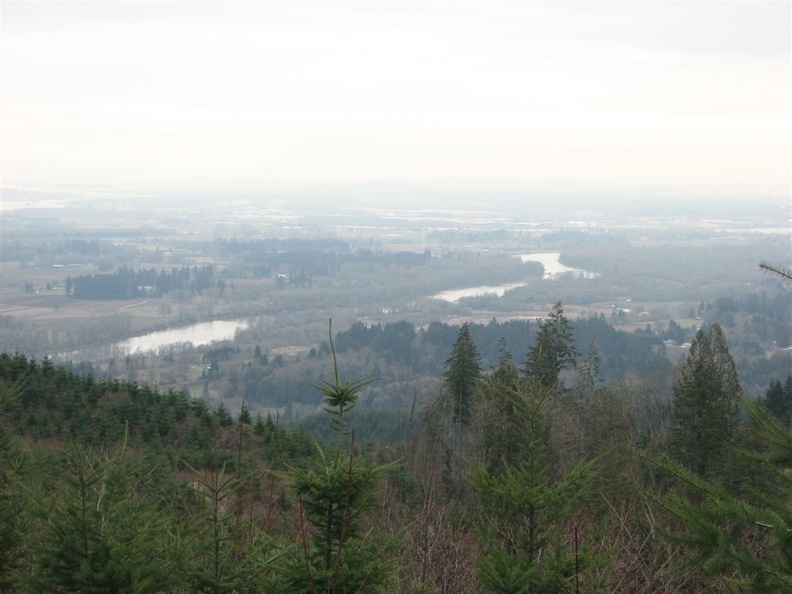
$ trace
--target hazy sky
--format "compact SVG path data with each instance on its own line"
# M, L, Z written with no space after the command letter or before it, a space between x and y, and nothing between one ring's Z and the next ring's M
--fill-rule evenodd
M788 186L790 182L792 123L790 2L671 3L509 2L104 2L17 2L2 0L0 182L5 187L114 188L138 191L254 191L275 186L377 182L476 184L485 180L518 184L525 181L570 178L602 183L695 184L743 183Z

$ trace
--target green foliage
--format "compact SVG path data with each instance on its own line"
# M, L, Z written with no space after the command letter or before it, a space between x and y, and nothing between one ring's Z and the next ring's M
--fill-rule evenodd
M411 422L409 411L402 409L356 407L345 415L345 422L347 431L354 432L357 444L398 444L403 443L411 437L411 433L414 427ZM303 417L291 425L321 441L330 442L338 435L334 424L328 425L326 415L321 413L317 413Z
M0 428L0 591L247 592L436 591L462 593L476 590L475 566L484 592L595 591L604 569L593 542L607 533L598 520L620 535L600 547L615 550L613 591L649 592L657 569L678 565L677 550L652 537L662 526L626 495L624 471L638 465L634 453L638 427L663 428L663 422L648 418L646 381L635 374L619 393L598 384L596 351L581 367L575 389L564 390L564 356L545 359L554 314L562 327L560 301L547 323L495 323L465 328L470 341L484 346L487 364L494 363L494 338L505 332L523 354L535 333L535 373L520 373L501 340L497 369L483 375L479 357L460 371L475 371L475 390L460 398L451 398L451 358L447 359L444 409L432 401L424 429L441 447L415 453L416 465L446 465L454 498L432 489L438 475L416 477L403 468L380 465L395 454L380 446L378 463L362 453L375 438L381 443L387 431L399 438L405 418L392 409L354 407L361 395L379 397L379 390L363 391L372 378L343 383L335 366L335 381L299 384L312 395L300 402L316 404L322 394L336 440L319 447L294 425L285 429L265 412L252 419L245 406L236 425L224 405L212 413L204 401L189 401L179 392L162 392L132 382L104 380L19 355L0 355L0 400L8 401ZM752 450L741 457L731 455L738 438L728 441L703 478L680 463L664 459L648 479L678 471L672 491L655 495L672 513L674 533L697 552L687 557L737 591L789 591L790 453L788 428L758 420ZM438 323L425 332L403 322L379 328L353 326L370 351L357 355L360 368L370 365L371 352L388 353L389 361L374 364L378 375L394 377L406 371L396 363L427 347L411 365L420 382L436 380L459 329ZM667 380L669 366L651 330L619 334L599 317L579 320L556 333L598 347L603 369L619 369L608 380L632 370L654 369ZM234 375L267 393L265 379L287 371L293 384L304 378L287 359L281 368L252 364L250 374L237 370L232 356L211 390L221 392ZM716 381L691 363L677 385L679 397L705 393L711 399ZM415 548L397 550L390 535L430 504L433 521L406 529ZM19 377L29 378L13 399L2 397ZM58 456L64 435L75 443L62 464ZM323 361L324 348L309 361L312 372ZM283 389L275 397L288 401L296 394ZM473 538L472 517L477 519L479 542ZM185 479L188 465L200 469ZM414 570L409 587L403 574ZM713 480L725 476L727 487Z
M134 442L139 440L151 444L176 441L191 408L182 393L172 390L163 392L130 381L100 380L88 374L78 374L61 365L56 366L48 359L38 362L18 354L12 356L2 352L0 356L0 380L12 384L24 376L28 378L15 401L6 411L10 420L32 438L49 438L62 434L81 442L93 445L119 443L128 431L128 437Z
M248 409L245 402L243 401L238 418L238 422L242 424L248 425L252 425L252 418Z
M460 326L456 340L452 348L450 357L446 362L446 367L444 375L445 384L453 400L453 421L466 425L470 425L473 398L481 378L481 363L479 354L471 337L468 324L464 323Z
M541 325L534 347L530 350L526 376L521 377L502 341L499 367L487 377L481 392L479 415L482 432L479 442L479 454L485 465L478 468L473 479L481 513L481 549L478 559L478 575L482 591L497 593L550 593L578 590L583 582L585 591L591 591L598 581L588 573L604 561L591 551L597 537L591 533L579 538L581 507L592 484L593 462L566 461L563 469L553 445L553 425L560 412L558 375L563 367L574 362L573 337L559 301L548 322ZM589 384L597 372L592 358Z
M33 591L105 592L150 593L171 591L182 586L183 574L178 571L181 554L177 542L173 539L165 516L153 499L142 495L157 489L156 485L149 484L150 476L146 469L131 462L123 450L113 456L102 453L95 454L75 444L66 459L66 468L58 478L58 488L42 503L40 511L44 519L42 538L32 543L38 566L32 585Z
M746 486L741 493L735 494L714 480L704 478L668 457L646 456L646 460L675 479L673 489L666 493L653 493L648 496L679 521L679 528L672 536L689 550L685 567L695 567L724 584L732 592L771 593L792 591L792 442L792 432L775 418L758 402L746 402L745 406L751 418L752 428L758 448L741 454L762 470L769 479L756 486Z
M578 352L574 345L572 326L564 315L562 302L557 301L547 319L540 323L539 331L534 344L529 351L525 369L526 375L537 378L544 387L554 386L558 381L561 370L575 366Z
M478 451L486 469L491 472L504 465L515 464L523 458L524 452L523 447L528 443L514 437L523 435L530 429L526 425L526 420L517 410L518 406L514 400L514 394L519 393L522 382L518 370L508 357L504 356L501 365L484 379L479 395L476 418L476 423L480 430L480 436L478 440Z
M221 469L202 473L194 470L196 495L200 504L198 511L190 516L186 535L189 546L189 559L185 569L193 588L198 591L215 593L238 592L259 592L266 589L272 578L272 568L277 559L272 539L258 530L248 521L243 520L241 502L242 492L249 478L243 471L229 476Z
M379 542L364 527L364 513L374 507L377 481L382 472L390 466L376 466L354 452L354 433L350 440L348 452L342 445L346 429L344 412L354 406L361 388L371 382L371 378L345 383L340 382L335 352L333 348L334 383L324 382L316 387L323 394L338 435L337 446L329 457L318 443L319 457L310 463L308 469L292 468L288 474L302 511L304 523L299 530L302 541L302 555L285 555L282 567L285 573L281 591L298 593L315 592L338 594L345 592L378 592L389 582L390 568L386 554L393 544L386 538ZM308 538L308 526L312 534Z
M674 387L673 414L673 425L669 446L671 454L686 467L701 476L705 476L726 462L736 437L739 419L738 402L741 392L734 362L730 354L721 328L716 324L707 329L699 330L691 346L690 351L679 378Z
M456 339L446 362L443 377L443 389L434 394L424 409L422 434L427 440L426 465L433 468L431 482L440 479L445 494L458 498L470 494L470 486L463 475L466 457L471 453L471 437L476 428L472 423L477 393L483 381L479 354L472 339L469 324L463 324L456 333Z
M324 396L325 409L332 417L332 422L338 433L339 443L346 433L346 427L345 414L353 408L357 402L360 389L376 381L376 376L369 376L352 382L348 381L342 384L340 380L332 334L332 319L329 326L330 347L333 355L334 373L334 382L332 383L322 380L320 384L312 386Z
M98 382L49 363L2 355L0 359L0 396L6 413L0 421L0 554L2 591L47 592L247 592L278 591L272 567L277 547L258 521L269 527L273 508L280 502L287 509L284 490L271 476L265 492L260 475L255 475L250 461L264 460L277 465L279 455L297 465L310 454L310 443L305 433L262 420L260 434L242 424L233 425L230 415L210 412L203 401L194 401L190 407L179 392L161 393L133 383ZM43 434L55 437L57 427L68 427L73 440L63 459L43 452L62 444L52 439L43 449L34 441ZM191 465L202 469L189 487L178 471ZM16 440L31 440L24 446L34 454L22 457ZM250 433L249 443L250 455L243 455L243 437ZM16 378L19 383L9 398L8 378ZM45 424L25 424L25 419L40 415ZM240 432L236 447L230 445L234 430ZM120 425L123 442L118 443L116 425ZM6 430L11 425L22 437Z
M481 529L482 543L478 561L480 585L483 591L496 593L543 593L571 591L576 584L586 583L585 573L603 561L591 552L591 543L596 541L596 535L590 534L580 541L577 537L579 506L591 485L591 463L576 464L567 473L559 473L549 441L554 389L543 386L537 379L514 389L504 385L502 389L513 404L513 413L525 429L518 434L520 455L515 461L503 462L493 470L482 467L476 470L474 481L482 516ZM584 588L588 592L595 586L593 581Z
M358 393L360 389L374 382L376 378L372 376L360 379L353 382L348 381L341 384L336 375L336 383L331 383L324 381L314 387L324 395L325 411L331 415L333 424L342 436L346 431L346 426L345 414L352 410L356 403L358 398Z
M317 446L320 456L307 470L293 469L290 473L293 488L304 512L305 521L314 529L310 544L305 542L304 559L290 571L289 592L308 592L313 590L330 593L369 591L378 591L387 581L389 572L387 558L383 557L388 547L377 543L372 534L364 530L363 514L376 506L374 497L378 477L386 467L373 465L363 458L351 454L328 458L321 446Z
M765 402L768 410L785 425L789 426L792 415L792 373L790 373L783 385L780 380L773 380L770 385L765 395Z
M212 265L191 268L183 267L179 270L174 268L169 271L162 269L158 272L154 269L133 270L125 266L120 268L114 274L102 274L67 277L65 283L65 296L76 299L129 299L141 297L159 297L174 290L188 290L199 294L215 285Z
M229 427L233 424L233 420L227 408L223 402L220 402L214 412L214 416L215 416L220 427Z
M4 421L4 412L18 397L27 378L23 375L13 386L7 387L0 382L0 591L14 591L24 543L24 533L27 509L24 491L24 482L28 464L27 456L18 451L6 429Z

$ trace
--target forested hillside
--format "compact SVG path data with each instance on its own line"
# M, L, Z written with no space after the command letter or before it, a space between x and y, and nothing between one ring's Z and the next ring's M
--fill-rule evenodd
M366 408L393 409L424 405L438 390L438 382L459 326L438 321L420 327L408 321L368 324L359 321L335 334L336 348L342 356L344 372L353 378L375 373L379 381L361 390L361 405ZM199 379L188 386L192 396L223 402L235 413L244 401L249 408L277 411L289 422L304 417L318 410L320 399L310 385L325 377L330 355L329 342L325 340L296 353L262 349L259 345L244 347L235 342L201 349L203 366ZM596 360L599 383L609 385L630 381L649 385L659 394L670 396L673 364L684 356L697 331L693 325L684 327L673 321L662 331L640 327L630 332L616 328L604 315L574 319L573 344L583 360L589 357ZM492 320L483 324L470 324L470 332L481 354L483 368L489 370L498 365L501 349L508 348L518 366L523 364L540 325L536 320ZM790 353L779 349L768 356L749 340L748 329L731 327L724 330L735 335L736 348L735 357L746 394L756 396L762 393L772 379L783 379L790 366ZM104 365L81 365L79 369L110 377L123 373L129 378L145 378L165 360L165 364L177 366L184 355L175 350L172 355L159 356L139 354ZM766 305L764 309L749 314L741 302L732 299L732 314L760 333L772 329L781 336L787 332L788 322L780 312L781 300ZM695 323L715 323L721 316L721 309L703 304L703 317ZM564 373L566 380L574 381L577 371L571 368Z
M130 381L103 379L20 355L0 354L0 546L0 590L11 592L647 592L780 592L792 589L792 486L788 477L792 455L792 375L768 378L763 399L746 399L722 327L714 323L698 330L676 373L658 352L657 336L635 334L618 335L598 318L569 321L559 301L544 320L529 326L490 325L432 326L420 332L421 340L444 351L442 364L419 368L439 384L424 406L378 409L355 408L362 394L377 387L375 374L348 374L344 360L371 349L408 362L416 357L417 331L408 324L351 328L335 334L315 363L323 375L305 380L327 412L286 426L277 415L251 414L246 406L233 416L222 402L210 410L205 401L175 390L162 391ZM631 369L641 357L670 394L620 370L605 378L600 368Z
M161 297L174 290L181 290L199 294L216 285L222 290L224 282L216 283L211 264L199 267L183 267L179 269L173 268L169 270L161 269L133 270L123 266L113 274L84 275L66 278L64 289L67 298L102 300L107 299L131 299L139 297Z

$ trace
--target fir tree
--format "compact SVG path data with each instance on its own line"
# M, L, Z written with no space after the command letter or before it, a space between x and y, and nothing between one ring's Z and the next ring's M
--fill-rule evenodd
M575 367L578 353L573 343L573 328L564 314L562 302L555 303L547 319L539 324L539 331L534 344L529 351L525 367L526 376L537 378L542 386L549 387L557 384L562 369Z
M470 423L473 397L481 379L481 361L480 356L471 337L468 324L464 323L460 328L449 358L446 362L446 368L444 374L445 385L450 393L453 400L453 421L466 425Z
M364 530L364 514L374 506L378 478L388 466L376 466L354 451L354 434L348 436L345 414L356 404L360 389L372 382L372 378L342 383L339 376L331 330L330 336L334 365L334 382L323 382L316 387L324 396L324 402L337 434L337 443L329 454L317 443L319 458L313 461L307 469L292 468L289 475L302 512L303 523L299 530L303 540L300 552L284 555L282 563L284 578L278 592L338 594L349 592L380 592L390 580L390 569L387 554L393 543L386 538L378 540Z
M758 402L744 402L750 421L755 447L738 452L754 470L754 482L761 481L753 488L744 488L735 494L713 480L702 477L666 456L644 458L675 479L675 489L663 494L649 493L649 497L682 523L670 536L687 548L686 562L678 570L694 568L704 582L697 591L714 591L706 581L714 579L722 583L728 592L773 593L792 591L792 454L792 433Z
M243 401L238 418L238 422L247 425L252 425L252 418L248 409L245 402Z
M590 572L604 562L591 549L598 539L598 535L579 533L576 519L577 505L582 502L591 484L591 463L574 465L568 472L559 472L557 461L550 445L550 433L553 416L554 389L542 386L538 379L532 379L515 390L507 383L501 385L503 397L511 400L513 417L507 431L518 425L523 429L511 437L520 451L519 459L503 457L494 470L483 467L477 470L474 481L481 512L482 548L478 558L479 585L482 591L501 594L554 593L573 591L592 591L597 583L596 572Z
M691 346L689 354L674 388L673 413L673 423L669 447L673 456L686 467L701 476L707 475L723 462L732 449L737 434L738 420L738 401L741 392L734 362L728 350L725 337L720 327L716 323L708 329L699 330Z
M67 470L58 477L57 487L48 501L40 502L45 521L43 538L30 544L38 564L33 591L64 592L121 592L152 593L175 590L187 583L179 565L186 555L172 536L167 518L157 501L142 494L157 488L147 483L153 479L150 470L129 461L123 447L117 455L95 454L75 444L67 459Z
M15 592L17 583L16 574L23 558L24 532L26 513L26 501L22 490L27 468L27 457L17 451L6 428L3 417L5 411L18 397L28 377L23 375L10 389L0 380L0 592Z
M214 593L247 592L259 592L269 585L270 574L273 557L267 553L267 547L271 545L268 538L248 525L242 523L241 493L250 477L243 472L227 475L223 468L200 473L195 471L194 487L202 506L190 519L192 532L190 540L192 548L185 563L186 574L193 586L193 591Z
M780 420L784 424L789 425L790 417L792 414L792 374L789 374L785 383L783 385L780 380L773 380L770 385L765 395L765 402L768 410Z
M476 409L476 424L480 429L477 443L479 452L487 470L492 471L504 464L515 463L522 458L524 453L521 446L525 443L522 439L515 439L516 436L522 436L526 428L516 410L512 395L520 390L521 380L518 369L511 361L511 355L505 348L505 344L501 343L499 366L484 379Z
M256 413L256 418L254 426L254 431L256 435L261 436L265 435L266 431L266 427L264 419L260 411Z
M214 412L214 416L217 418L218 424L222 427L228 427L232 425L233 421L231 416L227 408L223 402L220 402Z

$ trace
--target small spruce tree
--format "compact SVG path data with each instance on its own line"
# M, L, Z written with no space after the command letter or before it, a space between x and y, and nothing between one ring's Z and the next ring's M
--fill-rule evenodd
M604 560L592 551L599 535L579 533L576 515L591 483L591 463L577 463L567 472L560 472L550 445L550 435L553 412L554 389L542 386L536 378L515 390L504 384L503 389L513 404L513 414L523 429L519 434L520 460L509 459L505 456L493 470L482 466L476 471L474 481L481 512L480 530L482 546L478 559L479 584L482 591L501 594L554 593L577 591L595 591L598 578L591 570L601 565Z
M278 592L337 594L352 592L380 592L390 583L391 571L389 556L394 543L388 538L379 538L365 529L364 514L374 506L378 478L389 466L376 466L354 450L354 434L348 434L345 415L355 405L361 389L373 381L371 377L352 382L340 382L331 328L330 336L334 367L334 383L324 381L316 387L324 396L324 401L337 435L337 442L329 454L317 443L318 457L306 468L292 468L288 474L301 509L303 522L298 531L302 540L297 551L282 557L283 579Z
M46 521L42 540L30 544L38 565L31 586L32 591L67 592L134 592L142 594L176 590L187 585L183 572L179 571L179 562L184 556L178 543L172 538L167 516L156 500L143 495L149 488L150 472L129 460L124 447L113 456L102 453L96 454L75 444L66 459L66 469L58 478L56 487L50 497L40 503Z

